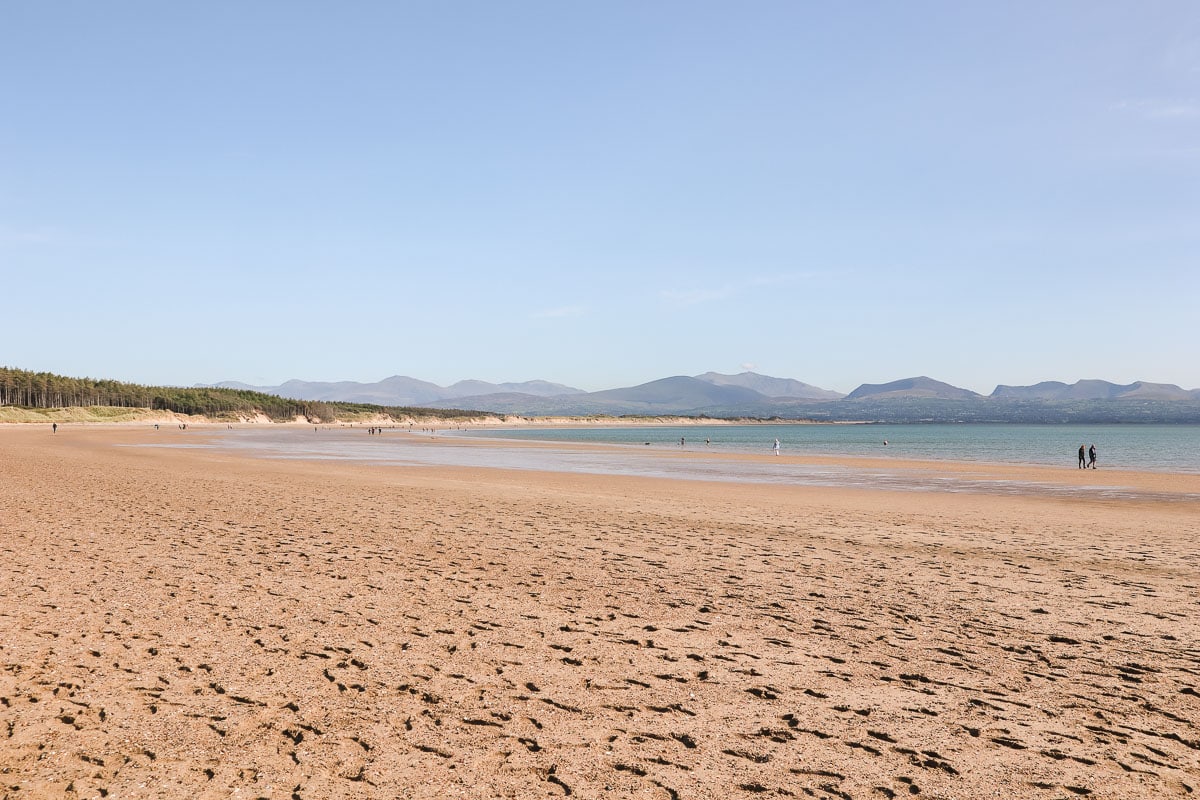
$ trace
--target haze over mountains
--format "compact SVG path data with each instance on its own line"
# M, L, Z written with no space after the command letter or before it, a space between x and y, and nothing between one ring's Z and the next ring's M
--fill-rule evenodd
M338 401L396 406L416 406L427 407L439 401L499 394L516 394L538 397L568 396L584 392L568 386L538 380L525 382L496 384L475 380L464 380L447 387L405 376L393 376L374 383L363 383L351 381L321 382L290 380L278 386L256 386L232 381L215 384L216 387L252 390L297 400Z
M393 376L375 383L289 381L278 386L253 386L229 381L216 386L248 389L300 400L346 401L391 406L461 408L523 416L592 415L681 415L722 417L799 418L845 420L932 421L1200 421L1200 390L1186 390L1174 385L1143 382L1121 385L1099 380L1081 380L1073 384L1051 381L1029 386L998 385L988 397L923 376L879 384L863 384L847 395L794 380L745 372L734 376L711 372L696 376L671 376L636 386L589 392L543 380L500 384L468 379L446 387L408 377Z
M1200 398L1200 390L1189 391L1172 384L1151 383L1140 381L1127 385L1118 385L1099 380L1081 380L1071 385L1054 381L1048 381L1025 387L998 385L992 394L992 398L1010 398L1056 400L1140 399L1163 400L1186 400Z

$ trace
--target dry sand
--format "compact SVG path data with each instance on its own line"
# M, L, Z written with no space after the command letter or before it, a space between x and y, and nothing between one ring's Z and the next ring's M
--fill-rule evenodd
M159 440L142 430L20 428L0 431L0 797L342 798L347 797L945 798L1182 797L1200 791L1200 501L1200 477L1094 473L1086 477L1160 492L1158 499L1120 500L822 489L499 471L271 461L207 450L115 447ZM1083 484L1078 471L1010 468L994 474Z

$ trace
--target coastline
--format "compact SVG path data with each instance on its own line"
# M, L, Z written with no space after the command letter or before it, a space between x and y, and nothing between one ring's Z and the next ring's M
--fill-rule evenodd
M211 430L210 446L260 458L350 459L376 464L399 463L555 472L560 471L601 475L616 474L744 484L764 481L802 488L816 484L835 489L855 486L900 490L920 485L952 491L980 491L990 485L1012 487L1011 494L1040 487L1082 492L1088 488L1106 492L1120 491L1186 500L1200 499L1200 473L1188 471L1150 470L1107 467L1102 470L1080 470L1054 465L906 457L801 452L776 456L708 448L680 449L673 445L647 448L633 444L574 440L568 441L470 436L468 429L423 434L418 432L390 434L378 439L345 439L332 443L312 440L279 428L269 443L254 441L243 447L240 440L225 441L223 431ZM465 450L499 454L531 451L542 455L528 457L422 458L419 452L461 453ZM859 476L857 480L839 481L838 476Z
M1200 703L1195 668L1199 530L1194 506L1146 501L707 483L639 477L253 458L225 448L120 447L154 440L144 429L88 427L65 436L13 425L0 431L3 616L0 762L13 797L80 795L187 797L248 794L303 797L590 796L717 797L771 793L921 794L928 797L1057 796L1067 792L1101 798L1184 796L1200 774ZM1194 491L1197 476L1099 472L1086 478L1183 493ZM1073 471L986 465L995 479L1083 480ZM903 466L958 474L982 465L920 462Z

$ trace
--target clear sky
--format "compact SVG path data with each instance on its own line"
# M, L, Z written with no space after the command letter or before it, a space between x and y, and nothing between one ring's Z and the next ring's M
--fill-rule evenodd
M381 379L397 373L439 383L544 379L595 391L676 375L750 370L840 390L922 374L988 394L996 385L1087 378L1160 381L1200 389L1200 3L1190 0L1143 2L521 2L6 2L0 7L0 365L153 384Z

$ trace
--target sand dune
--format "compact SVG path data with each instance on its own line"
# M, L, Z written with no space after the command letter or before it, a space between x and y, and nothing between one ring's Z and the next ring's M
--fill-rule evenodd
M256 460L220 451L116 447L153 440L145 431L9 429L0 440L0 797L340 798L399 797L895 798L1064 797L1121 798L1192 796L1200 787L1200 517L1198 476L1124 476L1180 500L1163 502L821 489L537 473ZM1037 471L1037 480L1082 481L1075 469Z

